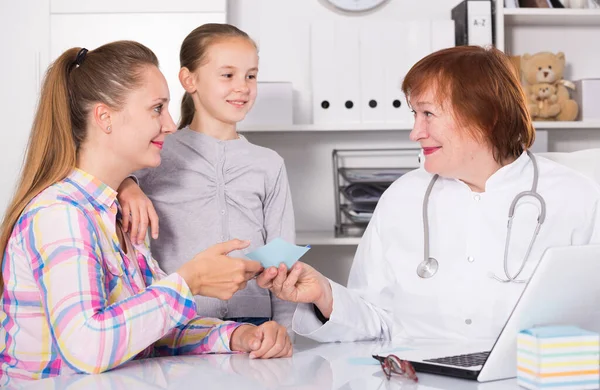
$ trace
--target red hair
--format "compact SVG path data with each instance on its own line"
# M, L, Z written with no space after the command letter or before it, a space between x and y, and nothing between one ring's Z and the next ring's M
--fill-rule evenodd
M434 52L417 62L410 70L403 81L402 89L408 99L412 94L418 96L433 86L436 100L441 106L445 102L450 103L454 115L461 126L467 130L469 135L479 140L486 142L492 147L495 160L500 163L507 159L516 158L532 145L535 138L535 132L528 109L526 97L516 73L508 57L496 48L487 49L479 46L458 46Z

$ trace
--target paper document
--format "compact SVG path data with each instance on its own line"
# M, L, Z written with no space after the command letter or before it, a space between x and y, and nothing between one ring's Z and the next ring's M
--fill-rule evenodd
M280 263L285 263L289 270L310 248L310 246L298 246L287 242L280 238L276 238L264 246L257 249L245 255L247 258L253 260L258 261L266 268L273 266L278 267Z

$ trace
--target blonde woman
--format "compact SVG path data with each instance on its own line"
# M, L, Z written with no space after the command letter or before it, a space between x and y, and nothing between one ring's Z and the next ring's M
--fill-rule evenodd
M198 317L193 296L197 294L230 296L262 269L259 263L225 256L229 251L243 249L249 243L233 240L206 249L167 276L152 258L147 242L134 244L123 231L116 189L123 180L135 170L160 165L163 140L176 128L168 112L169 90L152 51L137 42L121 41L107 44L92 51L75 47L64 52L48 70L34 122L20 184L2 223L0 250L3 254L0 317L0 386L22 379L36 379L71 373L98 373L118 366L132 359L164 355L241 351L257 358L291 356L292 346L284 327L272 321L259 326Z

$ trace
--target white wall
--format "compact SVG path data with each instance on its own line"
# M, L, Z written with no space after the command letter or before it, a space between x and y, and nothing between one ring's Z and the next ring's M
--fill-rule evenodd
M44 61L47 54L44 48L48 36L35 34L36 28L47 28L48 22L49 4L43 0L16 1L2 0L0 4L0 35L2 39L2 54L0 64L0 107L2 150L0 154L0 217L4 214L4 210L12 195L22 162L24 151L30 131L32 116L37 102L36 97L39 89L40 69L39 64Z
M225 23L226 16L224 12L182 12L154 13L131 10L125 13L92 13L88 14L74 13L66 13L52 14L50 18L50 62L70 47L85 47L90 50L112 41L121 40L135 40L151 48L159 60L160 68L164 75L169 86L171 101L169 108L170 113L176 122L180 116L180 103L184 93L178 77L180 66L179 58L180 44L193 29L205 23ZM116 26L100 33L97 32L103 29L107 25ZM78 31L75 36L72 31ZM157 29L159 25L163 27Z
M179 114L179 106L183 90L178 81L179 61L179 47L183 39L193 28L208 22L224 22L226 18L225 8L226 0L197 1L193 0L176 0L169 2L158 0L110 0L99 2L82 2L75 0L0 0L0 32L3 39L2 55L0 63L0 115L3 119L3 150L0 154L0 218L3 214L14 190L15 182L19 174L44 72L49 64L65 49L76 46L83 46L91 50L100 45L113 40L132 39L148 45L157 54L171 91L172 103L171 112L176 119Z

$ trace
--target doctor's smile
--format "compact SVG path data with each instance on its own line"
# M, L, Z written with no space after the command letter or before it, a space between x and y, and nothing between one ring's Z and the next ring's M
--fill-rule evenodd
M437 151L439 149L441 149L441 146L437 147L422 147L422 148L424 155L430 155Z

